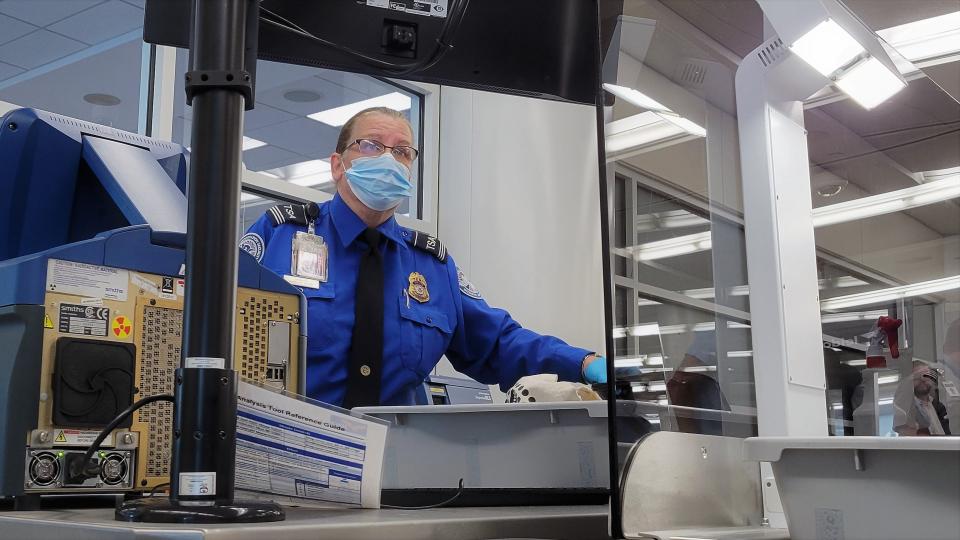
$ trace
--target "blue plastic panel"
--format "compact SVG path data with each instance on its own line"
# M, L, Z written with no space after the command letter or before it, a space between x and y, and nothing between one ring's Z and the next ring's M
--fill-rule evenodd
M83 156L123 214L132 224L148 224L154 231L186 232L187 212L187 199L149 151L120 142L84 135L83 140Z

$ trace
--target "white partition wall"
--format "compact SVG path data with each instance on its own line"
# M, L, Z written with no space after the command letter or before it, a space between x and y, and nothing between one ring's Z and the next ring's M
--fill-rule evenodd
M591 107L445 87L441 91L439 202L438 233L459 265L491 305L505 308L525 327L557 336L574 345L602 351L604 341L598 174L595 109Z

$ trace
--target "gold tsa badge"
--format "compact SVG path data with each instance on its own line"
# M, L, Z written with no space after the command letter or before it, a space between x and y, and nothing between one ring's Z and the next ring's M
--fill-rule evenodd
M417 301L421 303L427 302L429 299L429 293L425 277L421 274L417 272L412 272L409 276L408 281L409 279L408 295Z

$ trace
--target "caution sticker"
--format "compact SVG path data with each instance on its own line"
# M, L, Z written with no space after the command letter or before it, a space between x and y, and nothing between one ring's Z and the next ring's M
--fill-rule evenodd
M129 337L132 331L132 320L123 315L119 315L113 319L111 330L113 335L118 338L125 338Z
M61 429L56 431L54 443L58 445L83 446L88 446L92 444L100 433L95 430L91 431L70 429ZM105 440L102 444L105 446L112 446L112 433Z
M54 327L53 323L49 315L50 314L45 314L44 319L44 328L47 329L53 329Z
M62 303L59 308L59 332L65 333L105 337L107 333L107 323L110 313L109 308Z

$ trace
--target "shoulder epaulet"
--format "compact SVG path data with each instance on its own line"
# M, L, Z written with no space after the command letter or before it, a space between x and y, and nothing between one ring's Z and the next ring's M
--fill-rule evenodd
M447 255L447 251L445 247L439 239L430 235L413 230L410 230L406 237L407 242L416 248L430 253L442 263L446 261Z
M278 226L284 223L289 223L303 226L307 225L309 221L315 220L319 213L319 206L315 203L311 202L306 204L293 204L277 205L269 208L266 212L274 226Z

